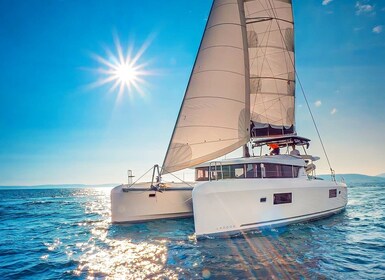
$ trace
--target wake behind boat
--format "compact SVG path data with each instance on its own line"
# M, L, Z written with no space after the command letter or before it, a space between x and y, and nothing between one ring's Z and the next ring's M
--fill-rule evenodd
M112 222L138 222L162 218L194 216L196 236L231 233L269 226L276 226L320 218L343 211L347 203L347 189L345 184L332 181L319 180L315 175L315 161L320 159L307 154L310 140L296 135L295 124L295 82L296 74L294 64L294 28L291 0L214 0L208 21L161 171L155 165L151 183L137 186L131 184L114 188L111 193ZM195 184L165 185L162 181L162 176L187 168L195 168ZM242 147L245 157L226 160L214 160ZM270 155L262 155L262 149L269 146L273 151ZM250 156L255 150L260 148L260 156ZM305 147L301 156L294 147Z

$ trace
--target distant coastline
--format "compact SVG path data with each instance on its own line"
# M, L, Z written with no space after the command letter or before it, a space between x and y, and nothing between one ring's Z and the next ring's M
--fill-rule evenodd
M38 185L11 186L0 186L0 190L26 189L49 189L72 188L107 188L114 187L120 185L119 183L108 183L106 184L56 184L48 185L50 184ZM385 173L376 176L372 176L361 174L348 173L346 174L335 174L337 181L344 181L348 184L357 183L385 183ZM331 178L329 174L323 174L316 176L326 180L330 180Z
M372 176L361 174L348 173L348 174L335 174L337 181L344 181L348 184L355 183L385 183L385 178L381 175L385 175L385 174L382 174L377 176ZM322 174L324 175L320 175L316 176L325 179L330 179L330 175L326 175Z
M115 183L110 183L106 184L55 184L49 185L51 184L38 185L34 185L14 186L0 186L0 190L4 190L25 189L52 189L81 188L105 188L114 187L119 185L121 184Z

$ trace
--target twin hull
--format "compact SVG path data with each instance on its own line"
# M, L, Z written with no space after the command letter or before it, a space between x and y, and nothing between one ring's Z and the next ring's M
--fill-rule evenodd
M347 188L345 184L321 180L298 179L230 179L197 183L194 188L186 187L170 187L158 193L143 186L124 190L125 186L118 186L111 191L112 217L112 223L119 223L127 222L131 223L166 218L188 217L194 215L195 231L197 236L227 234L251 230L258 228L280 226L287 224L316 219L343 211L347 203ZM290 194L290 202L274 204L274 197L281 194ZM330 193L334 193L336 197L330 197Z

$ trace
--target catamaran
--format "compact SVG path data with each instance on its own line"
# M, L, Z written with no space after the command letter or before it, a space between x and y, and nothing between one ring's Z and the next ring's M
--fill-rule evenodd
M153 166L152 182L135 184L131 180L128 184L115 187L111 192L112 223L141 222L157 219L193 216L196 236L223 235L323 218L343 211L347 203L347 185L336 181L332 173L330 182L316 177L315 162L320 158L307 153L310 140L297 135L295 124L295 88L297 76L294 59L294 26L291 0L214 0L203 36L163 164ZM195 168L195 183L162 183L162 175L179 171L188 168ZM243 157L231 159L218 159L237 149L243 149ZM303 148L302 154L289 152L294 146ZM275 148L271 154L264 154L262 150L269 146ZM254 155L254 151L260 149L259 155Z

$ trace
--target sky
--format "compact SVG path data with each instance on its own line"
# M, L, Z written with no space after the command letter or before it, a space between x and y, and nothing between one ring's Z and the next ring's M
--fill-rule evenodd
M69 184L73 183L96 184L126 182L127 169L132 169L137 178L155 164L162 164L212 3L208 0L181 1L171 0L166 2L151 0L134 1L118 0L34 0L0 0L0 185ZM375 175L385 172L385 152L382 144L385 134L385 2L378 0L349 1L345 0L294 0L296 60L297 71L316 121L333 169L338 173L355 173ZM298 134L312 139L310 152L323 158L317 165L319 174L328 173L328 167L302 94L297 86L296 105L296 124ZM122 56L134 58L138 77L135 85L131 84L130 89L114 87L114 80L106 81L111 75L111 65L116 65L119 55L117 46L121 46Z

